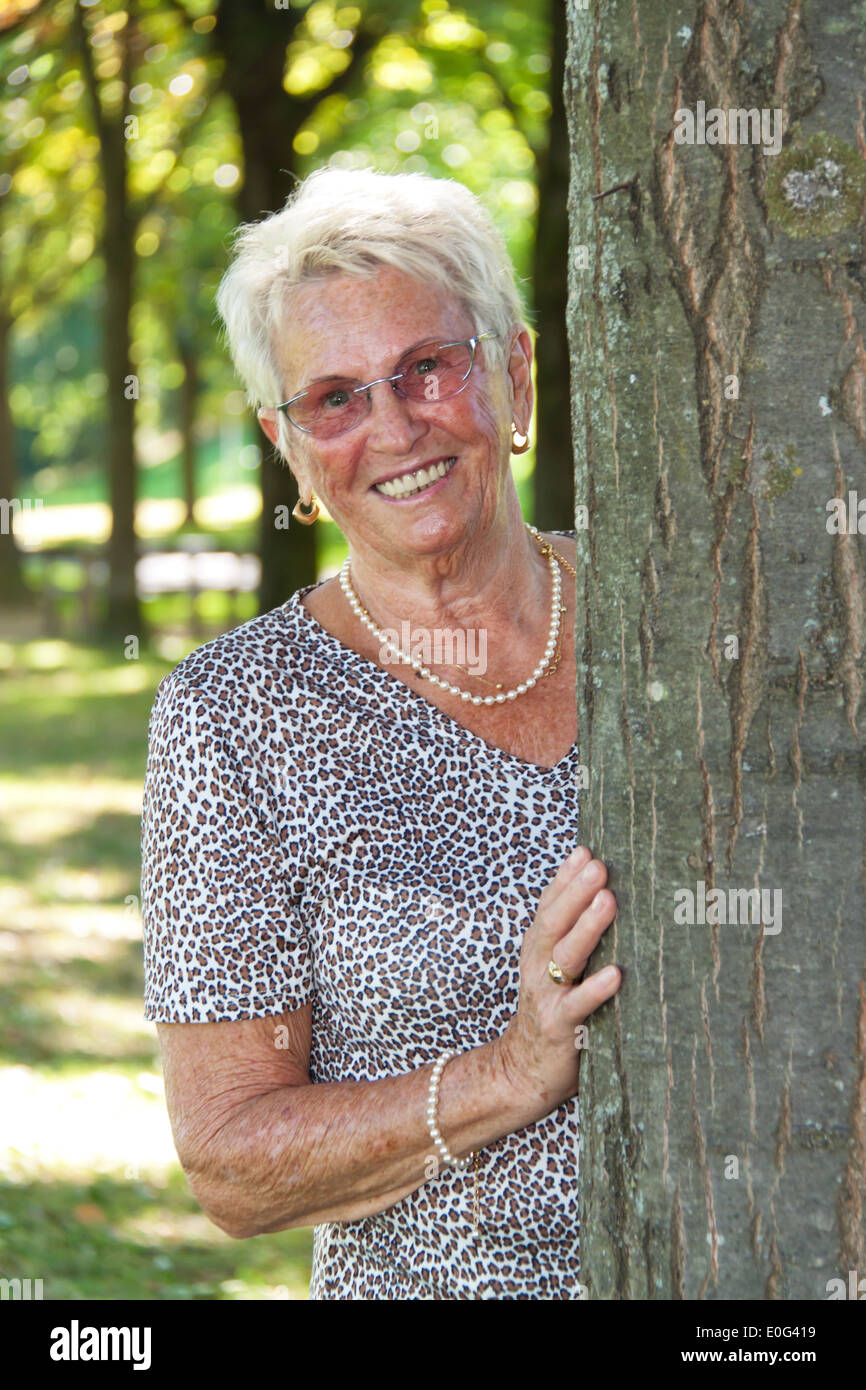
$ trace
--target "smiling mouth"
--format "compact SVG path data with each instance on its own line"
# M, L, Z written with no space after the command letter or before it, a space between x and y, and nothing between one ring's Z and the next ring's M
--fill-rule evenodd
M410 497L425 490L450 472L456 462L456 455L436 463L393 479L374 485L374 490L388 497L399 499Z

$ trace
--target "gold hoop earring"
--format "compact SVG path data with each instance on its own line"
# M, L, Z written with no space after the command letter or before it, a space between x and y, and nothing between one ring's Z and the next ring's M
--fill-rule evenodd
M511 449L514 454L521 454L527 451L530 446L529 436L518 430L516 424L512 423L512 440ZM517 441L518 434L522 440L519 444Z
M300 497L293 510L292 516L304 525L310 525L314 523L319 515L320 509L314 493L311 493L311 500L309 504L309 510L304 510L304 505Z

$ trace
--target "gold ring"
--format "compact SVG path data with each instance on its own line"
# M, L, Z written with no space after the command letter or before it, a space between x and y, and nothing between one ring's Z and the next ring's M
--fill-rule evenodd
M574 981L565 976L561 969L555 961L551 958L548 968L548 972L552 980L559 985L569 986L573 985Z

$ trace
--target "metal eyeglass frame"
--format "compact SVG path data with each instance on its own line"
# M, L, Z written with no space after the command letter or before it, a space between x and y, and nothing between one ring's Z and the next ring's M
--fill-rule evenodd
M481 341L498 337L496 330L475 335L468 339L435 344L439 348L446 348L458 346L469 346L471 350L470 363L459 390L442 399L452 399L464 389L472 372L477 344ZM405 373L397 373L388 377L376 379L364 385L352 389L352 394L368 393L368 415L372 407L372 401L369 393L372 387L378 384L391 383L402 380ZM314 434L312 430L298 424L288 412L290 406L309 394L309 388L274 408L285 415L289 422L304 433ZM348 432L362 422L363 416L357 421L330 437ZM409 399L397 391L402 399Z

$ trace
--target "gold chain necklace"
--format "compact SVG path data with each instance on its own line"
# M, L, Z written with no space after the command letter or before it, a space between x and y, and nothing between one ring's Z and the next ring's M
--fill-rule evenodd
M539 545L541 554L546 558L553 556L576 580L577 572L565 558L547 541L542 537L538 531L532 528L534 536ZM549 665L544 673L545 677L553 675L557 669L562 657L562 624L560 623L557 639L556 651ZM475 673L474 678L501 691L502 687L501 683L495 683L488 681L482 676ZM464 671L467 675L474 676L467 667L455 663L447 669L458 669ZM566 605L560 605L560 614L565 614L567 610Z
M471 703L491 705L512 700L531 689L542 676L553 674L558 667L562 654L562 627L561 616L568 610L561 603L561 579L556 565L557 561L576 579L576 570L540 534L530 523L524 522L526 528L537 542L542 556L548 560L551 570L552 592L552 612L549 637L542 661L537 665L530 678L511 691L503 692L502 684L489 681L458 663L440 663L448 669L458 669L496 690L497 694L484 697L471 695L437 676L419 661L414 661L392 643L362 604L351 583L350 574L350 556L346 557L339 575L339 583L351 607L364 626L375 635L381 646L388 648L396 657L412 667L417 675Z

